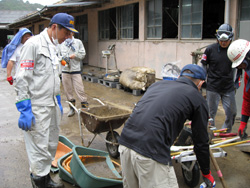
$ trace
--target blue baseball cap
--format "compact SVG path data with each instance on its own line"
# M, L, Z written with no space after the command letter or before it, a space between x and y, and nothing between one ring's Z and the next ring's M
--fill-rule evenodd
M51 20L52 23L60 24L61 25L67 29L75 33L79 33L74 27L74 17L66 13L58 13L54 15Z
M206 78L206 73L204 69L203 67L202 69L202 67L195 64L189 64L187 65L182 68L180 76L187 76L198 79L205 80ZM193 73L184 73L185 70L189 70Z

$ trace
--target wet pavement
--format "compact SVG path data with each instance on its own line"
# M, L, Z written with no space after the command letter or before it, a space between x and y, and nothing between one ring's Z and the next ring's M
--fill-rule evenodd
M0 95L1 102L0 109L0 146L1 150L0 155L0 188L31 188L27 158L22 130L18 128L17 121L18 123L19 113L15 106L15 94L14 87L9 85L6 79L6 69L0 68L0 86L1 90ZM250 157L249 153L245 153L235 146L224 148L227 153L227 157L221 158L216 158L227 185L231 188L246 188L250 187ZM90 106L91 107L99 105L101 104L92 98L97 98L106 104L111 105L132 111L134 105L142 96L135 96L128 92L114 88L107 87L100 84L83 81ZM76 145L82 145L82 142L80 134L79 123L77 115L69 118L67 115L69 109L62 87L62 105L64 109L64 115L62 119L60 134L67 137L72 142ZM180 188L187 188L183 177L180 163L174 163L175 170ZM98 135L94 140L90 147L101 150L107 151L105 142ZM225 118L222 107L220 105L216 119L217 125L222 125ZM218 188L223 187L211 162L211 167L212 173L217 183ZM85 143L95 135L83 128L84 141ZM237 119L233 128L233 132L237 132L239 121ZM64 181L63 182L66 188L72 188L74 186ZM80 108L80 100L76 97L76 107ZM54 179L59 180L59 176L56 172L55 174L51 174ZM115 130L120 134L123 126ZM250 136L250 127L247 131ZM114 188L122 187L122 185L113 187ZM106 137L106 131L102 136ZM202 182L201 176L199 184Z

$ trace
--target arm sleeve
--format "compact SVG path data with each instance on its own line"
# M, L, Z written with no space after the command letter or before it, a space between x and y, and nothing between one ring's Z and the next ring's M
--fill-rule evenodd
M18 60L16 59L17 55L17 51L16 49L12 55L9 60L13 61L14 62L15 62Z
M58 50L57 57L58 55L58 61L61 62L63 56L61 50L63 43L59 45ZM60 62L59 64L61 64Z
M69 57L69 55L71 51L69 47L65 45L64 41L62 44L60 44L58 51L57 57L58 55L58 60L61 61L63 57Z
M210 166L209 143L209 139L207 130L208 116L207 105L204 103L203 103L196 109L194 115L193 113L192 126L191 124L192 132L192 137L194 144L194 151L195 153L202 172L204 174L208 174L210 170Z
M84 58L86 54L86 52L83 44L79 39L78 41L79 49L76 53L75 56L76 54L76 58L75 59L79 61L84 59Z
M207 66L209 63L209 51L211 51L207 48L204 52L201 59L201 64L205 66Z
M16 78L16 82L15 89L17 97L16 98L17 102L27 99L30 99L29 89L33 79L32 77L34 69L35 57L35 45L31 43L26 44L28 45L24 45L20 55L20 62L17 69Z

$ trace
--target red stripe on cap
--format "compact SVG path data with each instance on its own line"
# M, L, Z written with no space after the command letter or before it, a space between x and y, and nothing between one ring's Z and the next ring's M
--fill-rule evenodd
M236 60L241 56L242 52L236 56L233 60L235 61Z

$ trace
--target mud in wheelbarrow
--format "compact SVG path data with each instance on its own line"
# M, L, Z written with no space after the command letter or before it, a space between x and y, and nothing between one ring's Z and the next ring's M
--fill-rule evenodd
M117 129L121 127L130 115L131 113L130 111L111 106L105 105L101 106L99 106L93 107L87 110L81 110L80 114L82 122L89 132L90 132L96 135L93 138L89 143L87 147L91 144L97 134L98 135L100 136L105 140L107 149L111 157L116 158L120 157L119 156L118 147L119 134L113 129ZM102 132L107 132L106 139L101 136Z

